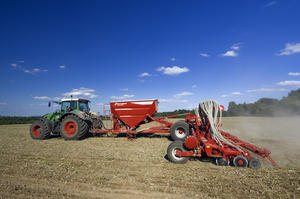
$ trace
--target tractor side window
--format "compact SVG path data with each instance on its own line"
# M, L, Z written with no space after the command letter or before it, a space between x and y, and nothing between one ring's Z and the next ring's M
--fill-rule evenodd
M64 113L65 111L66 113L67 107L70 107L70 102L62 102L61 109Z
M88 103L84 102L79 102L79 110L85 112L87 112L89 110L88 105Z

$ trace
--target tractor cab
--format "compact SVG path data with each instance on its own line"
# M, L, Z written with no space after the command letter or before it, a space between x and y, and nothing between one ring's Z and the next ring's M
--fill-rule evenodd
M89 112L89 107L88 103L91 101L84 99L62 99L61 104L61 111L64 112L76 111Z

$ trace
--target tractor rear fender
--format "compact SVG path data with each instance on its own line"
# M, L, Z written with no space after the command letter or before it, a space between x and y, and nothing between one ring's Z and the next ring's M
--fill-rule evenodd
M63 118L69 115L75 115L83 120L90 120L90 117L88 116L89 115L83 112L77 112L73 111L75 112L68 112L62 115L59 120L62 121Z

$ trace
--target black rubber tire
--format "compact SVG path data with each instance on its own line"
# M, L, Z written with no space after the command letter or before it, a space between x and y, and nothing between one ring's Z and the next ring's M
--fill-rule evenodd
M236 156L233 160L233 164L236 168L237 167L243 168L248 166L248 161L245 157L241 156Z
M184 143L181 141L178 140L173 142L168 146L167 153L168 159L172 162L178 164L185 164L189 159L189 157L178 157L174 154L176 154L176 150L181 150L182 152L186 152L186 149L184 147Z
M79 140L84 139L89 130L88 124L83 120L77 116L75 115L69 115L65 117L64 117L60 125L60 133L62 137L66 140Z
M49 121L45 119L41 118L41 119L34 121L32 125L30 127L30 136L34 139L42 140L47 139L51 136L51 129Z
M179 140L184 141L187 137L188 136L190 135L189 128L189 124L182 120L181 120L179 121L178 121L171 126L170 131L170 135L172 140L174 141ZM180 130L184 132L181 135L178 131Z
M229 165L229 161L223 158L216 158L216 165L221 166L228 166Z
M249 162L249 167L253 169L259 169L261 167L261 163L259 159L258 159L252 158L254 159L250 159Z

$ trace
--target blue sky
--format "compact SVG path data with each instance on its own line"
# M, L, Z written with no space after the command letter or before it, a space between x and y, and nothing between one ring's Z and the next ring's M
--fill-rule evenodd
M206 1L184 1L116 0L108 1L8 1L0 1L0 65L1 69L0 78L1 84L0 93L0 115L39 115L52 111L55 107L48 109L47 104L48 100L59 99L72 94L76 97L84 97L92 100L91 107L94 112L101 112L103 103L119 100L159 99L159 111L168 111L176 109L192 109L202 100L214 99L227 106L230 100L238 103L253 102L262 97L282 98L290 91L300 87L300 0L284 0Z

